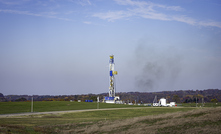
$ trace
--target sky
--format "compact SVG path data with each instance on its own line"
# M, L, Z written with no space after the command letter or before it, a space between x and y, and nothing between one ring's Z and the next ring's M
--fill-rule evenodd
M109 89L109 56L113 54L115 59L115 70L119 72L115 77L116 92L153 92L164 91L187 90L221 89L221 0L159 0L155 1L141 0L0 0L0 93L7 95L67 95L108 93Z

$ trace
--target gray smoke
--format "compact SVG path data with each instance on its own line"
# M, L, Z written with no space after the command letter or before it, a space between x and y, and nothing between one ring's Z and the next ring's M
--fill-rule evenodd
M154 44L150 44L142 42L137 47L135 53L135 58L136 68L138 68L137 74L135 78L135 84L137 88L136 90L147 91L166 90L170 90L178 77L180 72L181 72L181 56L179 56L176 52L173 47L160 47Z

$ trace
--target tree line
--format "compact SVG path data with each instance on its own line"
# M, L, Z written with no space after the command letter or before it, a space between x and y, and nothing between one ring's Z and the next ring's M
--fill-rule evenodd
M199 103L206 102L221 102L221 90L217 89L208 89L204 90L184 90L172 91L152 92L120 92L115 94L120 97L120 99L126 102L141 103L152 103L156 95L158 100L161 98L166 98L167 102L186 103L191 103L195 102ZM103 96L108 96L108 93L94 94L71 95L60 95L56 96L50 95L32 95L34 96L26 95L8 95L4 96L1 92L0 95L0 101L2 102L15 101L31 101L32 97L36 101L71 101L69 100L75 101L82 100L80 101L90 100L97 101L97 100L98 95L101 101L105 97Z

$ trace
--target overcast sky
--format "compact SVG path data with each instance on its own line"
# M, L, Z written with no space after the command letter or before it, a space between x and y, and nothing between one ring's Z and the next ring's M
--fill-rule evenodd
M221 89L221 0L165 0L152 1L142 0L0 0L0 93L7 95L11 94L46 95L71 95L69 94L107 93L109 89L109 55L113 54L115 57L115 70L119 72L116 78L116 88L117 92L128 92L132 91L149 92L183 90L200 90L214 88Z

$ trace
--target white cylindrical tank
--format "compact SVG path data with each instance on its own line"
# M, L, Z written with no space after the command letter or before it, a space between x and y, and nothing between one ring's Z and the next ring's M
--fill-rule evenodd
M171 107L174 107L175 106L175 102L170 102Z

